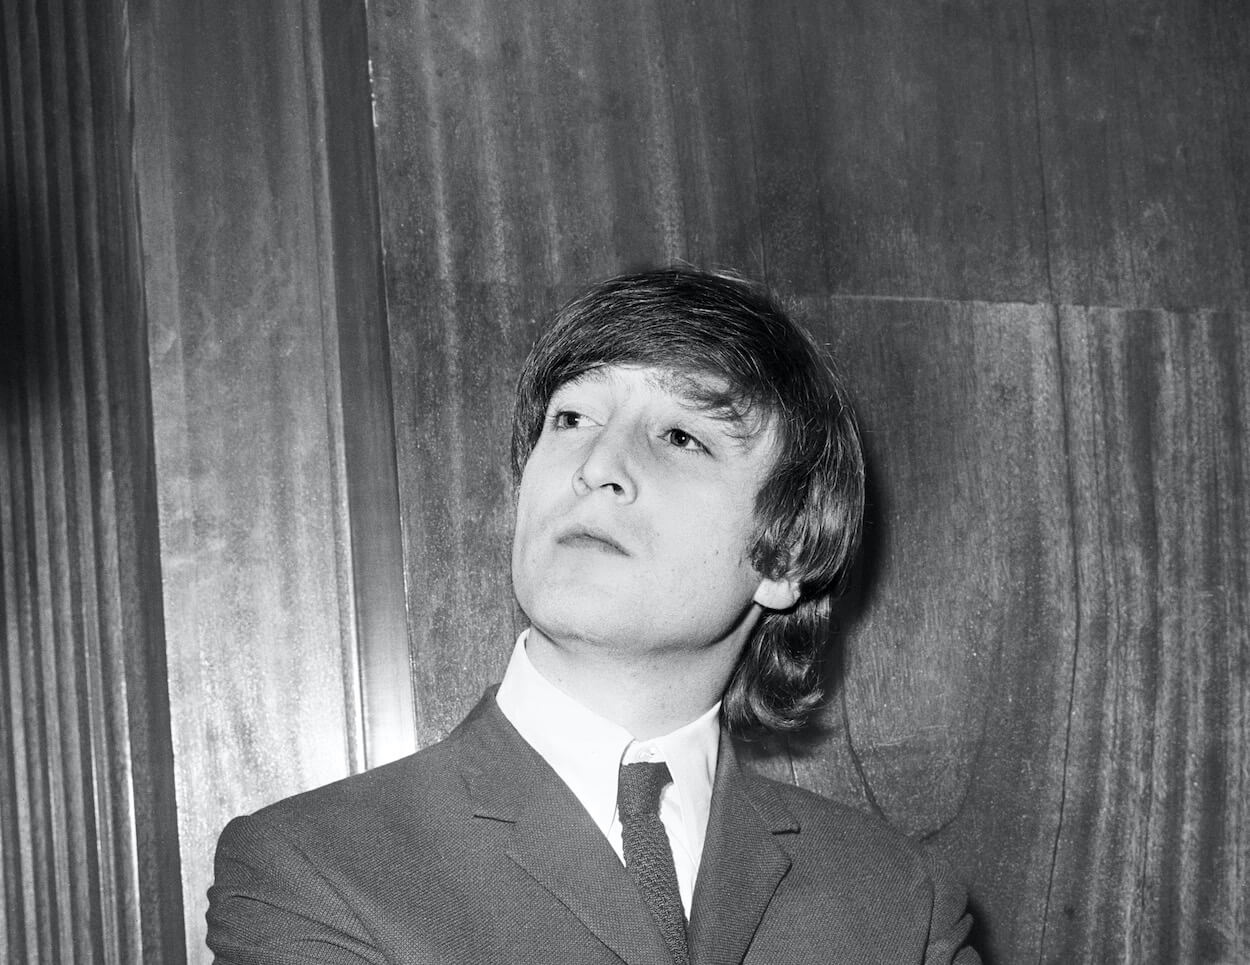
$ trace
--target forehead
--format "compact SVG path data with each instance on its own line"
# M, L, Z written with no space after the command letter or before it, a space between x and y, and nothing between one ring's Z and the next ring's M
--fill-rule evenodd
M629 386L644 385L670 398L682 407L726 418L740 417L745 414L734 401L735 395L727 379L715 372L694 370L690 371L638 364L610 364L596 366L564 380L554 389L553 396L567 389L585 386Z

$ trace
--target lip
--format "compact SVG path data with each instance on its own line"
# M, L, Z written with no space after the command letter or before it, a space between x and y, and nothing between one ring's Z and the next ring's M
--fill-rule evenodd
M575 548L583 548L605 552L610 552L626 556L631 555L628 549L606 531L594 526L576 525L568 528L558 536L556 542L560 545Z

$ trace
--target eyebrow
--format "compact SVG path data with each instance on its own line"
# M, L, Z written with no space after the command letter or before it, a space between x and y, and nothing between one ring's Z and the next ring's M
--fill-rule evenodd
M751 442L765 432L771 416L762 406L749 400L744 405L737 402L730 391L727 381L716 373L686 372L679 370L659 370L653 375L660 386L675 396L684 407L724 424L726 434L744 444Z

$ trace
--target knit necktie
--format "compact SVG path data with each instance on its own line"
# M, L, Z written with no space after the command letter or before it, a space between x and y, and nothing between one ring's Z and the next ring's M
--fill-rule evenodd
M678 886L672 853L667 835L659 814L659 802L662 791L672 780L668 767L662 762L622 764L619 771L617 804L622 828L623 851L627 869L633 878L660 930L675 965L688 965L685 917Z

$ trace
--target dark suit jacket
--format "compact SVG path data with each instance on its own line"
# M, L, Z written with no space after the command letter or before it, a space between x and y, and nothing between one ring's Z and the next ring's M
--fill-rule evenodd
M220 963L523 963L527 965L668 965L666 946L617 855L569 789L517 733L489 694L446 740L400 761L284 801L228 824L219 841L208 919L208 941ZM961 948L969 927L963 893L930 864L922 850L875 820L835 805L814 794L741 771L728 740L722 740L706 843L696 887L689 933L692 965L818 963L977 963L975 952Z

